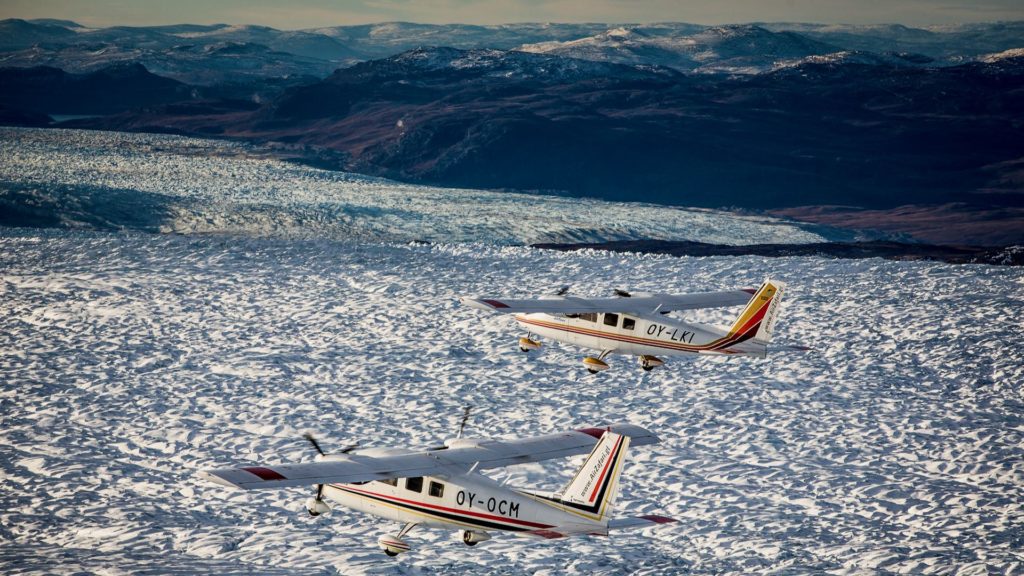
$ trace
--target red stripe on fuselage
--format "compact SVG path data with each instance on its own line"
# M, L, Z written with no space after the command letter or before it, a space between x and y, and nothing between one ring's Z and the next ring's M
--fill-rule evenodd
M710 350L733 353L722 349L732 344L741 335L725 336L707 344L699 345L671 344L663 341L594 330L590 330L568 325L517 317L517 321L527 324L611 340L687 352L698 352L704 350Z
M536 528L550 528L554 525L539 523L483 513L456 509L430 504L420 501L404 499L389 495L356 488L348 485L332 484L331 486L341 490L358 494L376 497L393 503L397 505L421 507L456 514L490 520L494 520Z

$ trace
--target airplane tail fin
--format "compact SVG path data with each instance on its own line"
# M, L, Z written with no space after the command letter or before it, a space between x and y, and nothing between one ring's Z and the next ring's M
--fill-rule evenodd
M786 284L780 282L767 279L755 293L730 329L728 336L734 340L733 345L751 339L755 344L767 345L770 341L773 329L778 318L779 304Z
M619 489L619 481L625 460L630 437L606 431L581 467L561 494L560 501L565 505L596 516L596 520L607 521L613 508Z

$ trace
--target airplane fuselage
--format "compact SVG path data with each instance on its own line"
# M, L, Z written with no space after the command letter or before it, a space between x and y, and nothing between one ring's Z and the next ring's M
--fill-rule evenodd
M590 533L607 534L606 520L601 517L542 496L507 488L482 475L472 473L448 478L440 478L428 476L353 484L329 484L324 487L324 495L345 507L387 519L429 527L475 531L542 532L556 527L585 526Z
M685 322L665 316L657 317L648 317L617 313L601 313L554 315L543 313L516 314L515 319L532 333L566 343L612 353L636 355L667 356L694 354L765 355L766 349L765 344L749 341L738 341L727 332L707 325Z

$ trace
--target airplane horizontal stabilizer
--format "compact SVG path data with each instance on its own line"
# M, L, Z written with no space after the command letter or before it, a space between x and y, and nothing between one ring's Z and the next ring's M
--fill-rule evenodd
M608 530L639 528L648 527L679 522L675 519L659 515L643 515L633 517L617 518L610 520L608 526Z

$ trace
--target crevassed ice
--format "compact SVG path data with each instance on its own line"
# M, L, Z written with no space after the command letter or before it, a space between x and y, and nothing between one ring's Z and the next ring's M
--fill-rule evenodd
M266 151L245 144L162 135L47 129L0 128L0 183L63 199L57 206L68 205L68 197L89 193L94 199L108 193L130 191L159 195L162 208L158 231L185 233L235 233L268 236L376 239L386 241L475 242L522 244L545 242L596 242L639 239L686 240L725 244L821 242L827 239L783 220L718 211L564 197L412 185L355 174L311 168L267 157ZM110 209L102 202L89 203L93 210ZM58 214L62 220L74 222L75 214Z

